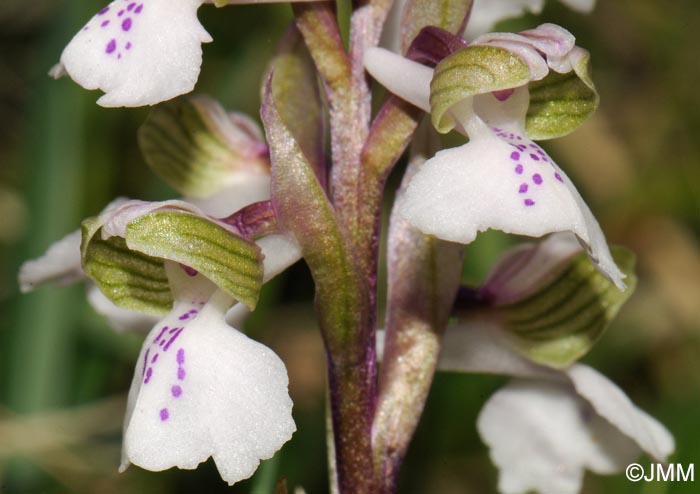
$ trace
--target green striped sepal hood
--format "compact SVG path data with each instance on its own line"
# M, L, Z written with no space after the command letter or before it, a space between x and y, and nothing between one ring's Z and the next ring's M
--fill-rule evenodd
M556 368L566 368L587 353L601 336L635 288L636 278L634 271L635 258L632 252L620 247L612 247L614 260L627 277L627 290L620 291L590 263L573 235L567 233L553 234L541 242L522 245L511 250L498 262L480 289L479 295L488 307L479 315L495 321L505 334L506 340L517 352L535 363Z
M84 272L112 302L119 306L154 315L166 314L173 305L173 297L164 268L164 261L173 261L180 264L189 273L199 272L227 293L251 309L256 305L263 279L262 253L254 242L239 235L236 230L224 222L207 216L194 206L183 201L152 202L117 200L96 217L82 221L81 259Z

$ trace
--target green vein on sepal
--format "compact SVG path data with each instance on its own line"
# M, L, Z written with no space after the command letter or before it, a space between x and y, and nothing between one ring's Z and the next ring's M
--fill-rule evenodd
M510 51L496 47L475 45L460 50L445 58L437 65L431 84L430 104L432 111L432 123L439 132L446 133L453 129L455 125L449 111L455 104L475 95L522 86L530 80L529 66L519 57Z
M539 81L534 81L529 84L530 102L526 118L526 130L529 137L536 140L556 138L568 134L580 126L597 108L599 101L599 97L592 80L590 68L590 57L586 53L574 66L574 71L563 74L552 71L543 79Z
M165 314L172 306L173 300L166 274L161 260L154 259L140 252L129 250L124 239L120 237L113 237L103 240L97 230L95 235L89 235L87 243L84 236L83 261L83 268L87 276L91 278L108 298L118 306L148 314L159 315ZM83 229L84 234L90 230Z
M262 255L258 246L251 242L230 232L221 226L201 217L186 213L163 211L144 215L130 222L126 230L126 245L132 250L137 250L151 256L181 263L198 271L252 310L257 303L263 277Z
M578 254L558 267L555 273L551 276L526 299L496 308L502 324L515 348L526 357L537 363L557 368L566 367L587 353L600 337L634 290L636 283L634 271L635 260L633 252L620 247L614 247L611 252L617 264L627 277L628 288L623 293L595 269L585 253Z

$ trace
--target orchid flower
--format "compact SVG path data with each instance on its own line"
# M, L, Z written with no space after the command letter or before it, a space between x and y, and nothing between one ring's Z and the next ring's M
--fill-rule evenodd
M527 12L533 14L540 14L544 6L544 0L473 0L472 12L465 33L465 39L473 39L491 30L495 24L503 20L522 16ZM595 4L595 0L561 0L561 2L571 9L581 13L591 13Z
M269 458L290 438L295 429L291 414L292 404L287 391L288 379L285 365L270 349L250 339L225 322L225 313L235 300L200 274L187 272L175 263L167 262L166 270L175 301L172 311L156 324L146 338L138 359L129 395L125 420L121 472L132 463L149 470L158 471L174 467L192 469L211 456L224 480L231 484L251 476L261 460Z
M228 216L244 207L270 198L270 183L268 151L258 127L249 117L238 113L228 113L213 99L199 95L187 100L159 107L158 111L153 113L140 133L142 148L150 165L157 174L186 196L184 202L178 201L149 203L153 210L175 205L190 208L192 212L212 218ZM52 245L42 257L24 263L20 269L19 282L22 292L28 292L47 283L62 285L83 281L87 283L88 300L97 313L105 317L114 330L148 331L157 321L156 316L117 306L91 282L83 271L80 252L81 234L77 229ZM283 233L274 233L256 240L263 251L266 281L277 275L301 257L299 247L291 237ZM194 112L202 120L197 124L189 120L187 129L192 136L189 154L190 161L183 165L170 157L164 150L168 144L154 141L150 134L157 135L162 141L168 129L173 127L173 111ZM122 197L107 205L98 216L106 217L129 202ZM228 313L227 320L234 324L243 308L241 304L237 304ZM132 204L147 205L141 201ZM202 141L201 146L196 143L197 139Z
M99 89L105 93L98 101L99 105L106 107L135 107L155 104L192 91L198 78L202 61L202 51L201 44L211 42L212 38L197 19L197 11L203 3L213 3L220 6L232 3L260 3L259 0L115 0L94 14L92 18L73 38L61 54L60 61L49 73L56 78L67 75L84 88L92 90Z
M583 73L588 53L574 45L574 36L558 26L545 24L532 31L486 35L467 48L452 54L434 70L380 48L370 49L365 58L365 66L372 75L392 92L431 114L435 126L443 132L454 128L470 138L468 144L439 152L425 163L412 180L400 205L402 215L422 232L447 240L467 244L474 240L478 232L490 229L537 237L548 233L568 231L574 233L586 248L592 261L619 289L624 289L623 275L613 260L600 227L570 179L545 151L528 137L526 123L529 101L528 83L544 79L550 71ZM494 58L481 63L479 57Z
M565 366L552 367L552 351L547 362L538 363L515 342L522 334L503 313L504 308L521 306L531 300L537 300L540 309L561 319L560 284L552 280L571 272L571 260L583 252L571 234L557 233L538 243L520 245L508 252L492 270L478 292L478 299L489 304L487 309L470 310L468 316L458 314L457 322L446 329L438 362L438 370L454 372L485 373L512 376L513 380L489 398L476 421L479 434L490 449L492 460L499 469L499 492L506 494L523 494L533 491L543 494L574 494L580 491L585 469L604 475L621 471L643 451L662 463L674 449L674 439L663 425L635 406L616 385L592 368L568 359ZM569 311L587 313L594 320L611 305L621 305L623 300L611 301L600 283L611 284L592 270L593 278L584 275L582 283L571 283L580 289L566 301L579 298L586 307L574 303ZM575 330L567 329L559 336L549 322L548 335L541 331L534 335L538 345L555 347L565 355L589 326L574 322ZM545 310L544 300L551 297L559 309ZM570 324L574 319L564 317ZM552 341L543 340L544 335Z

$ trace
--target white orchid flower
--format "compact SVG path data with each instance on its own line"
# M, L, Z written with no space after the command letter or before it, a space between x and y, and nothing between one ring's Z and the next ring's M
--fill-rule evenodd
M499 469L499 492L506 494L523 494L533 491L543 494L574 494L580 491L585 469L601 474L610 474L622 471L643 452L662 463L674 450L674 439L663 425L635 406L615 384L590 367L577 363L561 371L535 364L513 351L500 328L480 321L473 321L448 328L438 366L441 370L476 373L493 373L515 376L513 380L493 395L484 406L477 420L477 427L482 438L489 447L492 460Z
M158 472L172 467L191 469L212 456L224 481L232 484L252 475L261 460L269 458L288 440L296 429L291 415L292 403L287 391L288 379L285 365L270 349L250 339L226 323L225 314L235 300L201 275L188 273L175 263L166 262L166 270L175 301L172 311L155 325L146 338L137 363L129 395L125 420L121 472L131 463Z
M546 152L526 136L525 119L529 102L528 86L523 85L507 91L482 94L466 98L449 108L444 118L452 118L452 126L469 137L470 141L459 147L441 151L426 162L412 180L399 206L402 215L422 232L447 240L468 244L474 240L478 232L496 228L508 233L539 237L548 233L569 231L575 234L586 248L593 262L619 289L624 289L623 274L616 266L599 225L571 181ZM569 72L585 52L574 46L572 35L561 28L549 24L521 34L486 35L479 42L483 45L504 48L517 55L527 65L531 80L543 79L550 70ZM380 48L373 48L365 56L365 65L370 74L392 92L425 111L430 112L430 86L433 75L432 69Z
M115 0L96 13L89 22L77 33L64 50L57 65L51 69L50 74L57 78L67 74L82 87L92 90L99 89L105 93L98 101L99 105L107 107L132 107L152 105L192 91L197 81L202 61L202 43L212 42L212 38L197 19L197 11L203 3L229 4L260 3L268 0L208 0Z

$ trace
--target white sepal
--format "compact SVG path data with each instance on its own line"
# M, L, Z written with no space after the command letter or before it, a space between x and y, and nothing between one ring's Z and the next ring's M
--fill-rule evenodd
M382 48L369 48L365 53L363 61L365 68L373 77L390 91L410 103L425 111L430 112L429 98L430 94L430 83L433 76L433 69L391 52Z
M59 285L66 285L85 279L82 269L80 252L81 234L80 230L76 230L50 246L43 256L23 263L20 269L18 277L20 288L23 293L29 292L41 285L48 283L55 283Z
M96 14L75 36L62 53L59 66L52 70L52 74L59 75L66 73L76 82L87 89L100 89L106 93L98 100L98 104L108 107L152 105L192 91L198 78L202 59L201 44L213 40L197 20L197 11L203 0L115 0Z
M122 470L131 463L150 470L159 471L173 467L192 469L211 456L224 480L231 484L251 476L261 460L269 458L294 434L295 426L291 415L292 403L287 391L288 379L284 364L270 349L250 339L227 324L223 318L233 300L201 275L189 276L175 263L167 263L166 268L176 299L173 310L155 326L145 341L136 366L125 417Z

